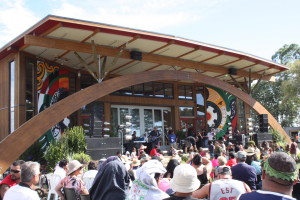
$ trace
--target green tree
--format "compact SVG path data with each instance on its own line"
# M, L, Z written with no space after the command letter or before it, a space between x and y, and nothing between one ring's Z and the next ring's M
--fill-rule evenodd
M258 101L280 122L282 126L292 126L297 120L299 116L299 110L300 102L299 98L300 70L300 47L296 44L292 44L288 45L285 45L281 48L272 56L272 60L281 64L284 64L291 68L289 70L276 75L276 82L266 82L262 81L258 87L252 95Z

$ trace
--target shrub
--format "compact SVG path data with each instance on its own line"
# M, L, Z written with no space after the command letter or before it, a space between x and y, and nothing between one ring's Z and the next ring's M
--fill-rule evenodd
M71 156L71 160L77 160L81 163L86 165L87 164L92 160L90 156L82 152L80 153L76 153L72 155Z
M86 152L86 147L87 149L86 143L84 131L83 127L79 126L75 126L75 127L66 130L62 137L66 140L66 144L69 149L68 150L69 153L77 153Z
M67 129L64 133L58 140L51 143L49 147L46 151L44 155L44 156L48 163L47 167L47 171L51 172L59 161L65 159L67 159L71 157L73 157L69 155L80 154L84 154L86 150L86 143L84 133L84 131L82 127L74 127L70 129Z

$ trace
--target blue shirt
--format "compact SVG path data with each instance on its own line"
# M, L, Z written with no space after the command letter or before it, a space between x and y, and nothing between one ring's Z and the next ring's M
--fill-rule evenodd
M175 143L176 141L176 135L175 134L171 134L167 136L169 140L170 143Z
M244 162L240 163L239 163L231 168L232 174L233 179L239 180L244 182L247 183L250 188L250 189L255 190L256 188L256 183L255 185L256 179L256 171L254 167L249 165Z
M294 198L290 197L290 196L279 193L267 191L258 190L250 193L245 193L238 197L237 200L254 200L252 199L259 200L297 200Z

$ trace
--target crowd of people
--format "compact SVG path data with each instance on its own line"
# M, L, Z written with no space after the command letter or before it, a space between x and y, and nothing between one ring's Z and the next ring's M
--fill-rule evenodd
M187 136L184 149L177 149L177 145L170 145L170 156L163 155L159 147L158 134L154 132L153 146L148 146L150 153L146 153L144 144L127 152L123 155L119 152L114 156L104 158L97 162L93 161L89 164L88 171L84 173L85 165L76 160L69 161L63 160L59 162L53 174L61 175L61 181L55 186L55 190L59 195L61 199L65 199L62 188L74 188L76 199L80 200L80 195L89 194L91 200L158 200L162 199L175 200L189 200L202 199L221 200L237 199L244 200L253 199L257 200L280 199L285 200L294 199L292 196L293 186L299 180L299 170L296 164L294 152L298 148L294 141L286 147L281 147L275 142L265 142L257 146L250 141L248 145L234 144L221 138L217 141L212 138L206 142L202 143L203 147L197 148L197 140L189 139L194 136ZM33 187L39 182L40 168L39 163L17 160L10 168L10 173L0 184L0 194L2 199L6 200L19 199L40 199ZM94 177L94 182L88 191L83 180L85 176ZM204 148L206 144L208 148Z

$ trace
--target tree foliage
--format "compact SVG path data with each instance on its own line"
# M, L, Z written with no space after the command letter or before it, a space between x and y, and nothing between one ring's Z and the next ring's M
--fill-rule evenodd
M255 93L252 94L253 98L254 98L265 106L268 111L280 122L282 126L287 127L292 126L297 122L300 115L299 111L300 103L299 95L300 95L300 59L300 47L296 44L292 44L288 45L285 45L276 52L272 57L273 61L286 65L291 69L276 75L276 82L266 82L262 81L258 87Z

